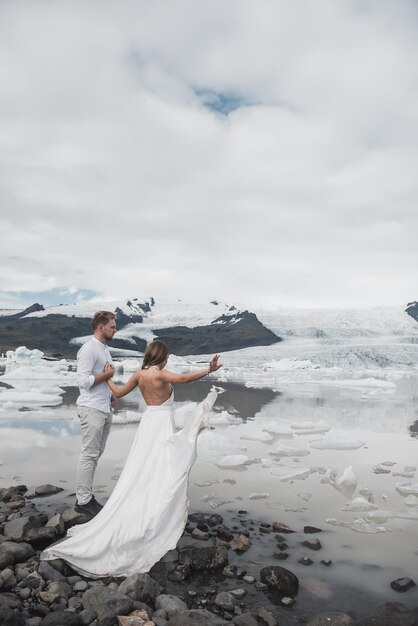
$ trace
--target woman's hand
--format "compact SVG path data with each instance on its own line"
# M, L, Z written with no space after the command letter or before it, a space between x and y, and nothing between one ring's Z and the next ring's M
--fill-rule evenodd
M218 359L220 358L220 355L215 355L211 360L209 366L209 373L211 373L216 371L220 369L223 365L218 363Z
M113 377L114 373L115 373L115 369L113 365L111 363L107 362L104 367L104 373L108 374L108 380Z

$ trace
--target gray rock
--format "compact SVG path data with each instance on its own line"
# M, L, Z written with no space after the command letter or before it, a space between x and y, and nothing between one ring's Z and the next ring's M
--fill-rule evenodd
M74 584L73 587L74 592L82 592L86 591L88 587L88 583L87 582L82 580L83 581L79 581Z
M302 543L304 546L316 551L321 550L322 546L318 538L309 538L311 539L304 540Z
M257 619L250 613L243 613L243 614L236 616L232 618L232 623L236 626L259 626L258 623Z
M403 578L398 579L391 582L391 586L395 591L403 593L410 589L411 588L416 586L416 584L412 579L407 577L403 577Z
M228 626L232 622L227 621L208 611L204 610L194 609L178 613L168 621L167 626Z
M89 588L84 594L82 598L84 609L87 609L95 613L100 626L114 626L117 615L127 615L132 609L133 602L131 598L102 585Z
M123 581L119 587L119 593L130 597L134 600L144 602L149 604L153 604L157 596L159 596L161 592L161 586L148 574L134 574Z
M24 485L19 485L17 486L12 486L4 490L1 499L4 502L9 502L15 494L16 495L23 495L27 492L28 488Z
M29 544L25 543L17 543L10 541L5 541L0 546L0 568L2 569L7 566L25 561L34 555L35 553L33 549Z
M27 587L23 587L19 592L19 595L22 600L28 600L31 595L31 589Z
M316 534L323 531L322 530L322 529L312 526L311 526L307 525L309 526L305 526L303 530L305 534Z
M48 527L50 527L55 528L57 536L61 536L65 534L65 523L62 515L60 514L56 514L56 515L49 519L46 525Z
M70 611L61 610L57 610L50 613L42 619L40 626L80 626L81 623L78 614Z
M73 596L69 598L68 603L68 608L70 608L77 611L81 611L83 608L83 606L81 598L77 596Z
M228 551L226 545L199 546L189 545L178 549L178 561L179 565L187 564L193 569L199 570L212 569L223 567L228 564Z
M356 623L356 626L416 626L416 621L414 616L402 603L394 602L390 602L378 606L372 614Z
M257 614L259 621L259 623L263 626L277 626L277 621L271 612L263 608L262 608L258 610Z
M237 603L236 599L231 593L227 592L220 592L216 597L214 601L215 605L224 610L231 612L233 612Z
M42 620L42 618L40 617L34 617L27 619L25 622L25 626L39 626Z
M307 626L351 626L355 623L348 614L340 612L326 612L317 615L310 619Z
M6 607L0 607L0 622L1 626L25 626L24 620L21 616L11 609Z
M265 584L272 590L283 596L297 596L299 584L298 578L290 571L285 568L278 566L269 566L261 569L260 576L261 581Z
M96 618L96 614L92 611L85 609L79 613L80 624L83 626L87 626L92 623L95 619Z
M197 513L193 513L188 516L188 518L192 523L201 524L206 524L211 527L217 526L223 524L223 518L219 514Z
M188 608L185 602L176 596L167 594L160 594L155 601L155 605L156 609L165 609L166 614L169 619L178 613L186 611Z
M59 487L49 484L44 484L35 488L35 495L38 496L47 496L56 494L64 490L62 489L64 488Z
M72 596L72 588L68 583L61 581L57 582L53 582L49 584L46 590L50 593L58 595L61 598L65 598L65 600Z
M242 588L238 588L238 589L231 590L230 592L235 598L240 599L241 599L247 595L247 590Z
M15 594L11 593L1 593L0 596L0 608L8 608L12 609L19 608L20 604L20 600L19 599Z
M166 618L159 616L155 617L157 616L153 615L152 620L154 622L155 626L167 626L168 623Z
M210 536L209 533L203 531L198 528L196 528L192 531L191 535L194 539L199 540L206 541L208 540Z
M25 539L30 543L36 547L45 547L49 545L54 542L57 538L57 533L55 528L51 527L42 527L38 528L33 528L26 531L25 535Z
M46 561L40 561L38 568L38 574L45 580L49 582L61 582L59 581L65 582L65 577L57 570L53 567Z
M33 515L33 516L24 517L20 517L6 522L4 526L4 535L12 540L23 540L26 536L29 530L41 527L42 523L39 517Z
M0 585L3 589L8 590L12 589L13 588L17 585L17 581L13 570L9 568L6 568L0 572Z
M66 529L78 524L82 524L88 522L90 518L89 516L81 513L76 512L74 509L70 508L63 511L62 516Z

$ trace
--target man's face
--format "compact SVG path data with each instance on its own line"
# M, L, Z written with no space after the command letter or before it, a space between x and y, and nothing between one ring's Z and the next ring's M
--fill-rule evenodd
M107 341L110 341L113 337L116 332L116 320L112 319L105 325L101 325L101 329L103 338Z

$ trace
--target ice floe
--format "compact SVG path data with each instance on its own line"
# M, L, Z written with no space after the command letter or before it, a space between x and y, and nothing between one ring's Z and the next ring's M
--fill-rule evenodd
M387 511L387 510L376 510L368 513L367 518L377 523L381 523L385 522L390 519L403 519L407 520L418 521L418 511L414 510Z
M395 487L398 492L403 495L418 495L418 483L396 483Z
M9 389L0 389L0 405L4 408L16 408L36 405L41 406L56 406L62 403L63 400L61 395L56 394L44 393L35 388L25 390Z
M227 455L220 458L216 461L216 465L226 468L233 467L237 467L244 466L249 460L248 456L242 455Z
M353 450L362 448L365 444L363 441L355 439L340 438L332 437L325 437L320 439L316 439L309 442L309 445L313 448L321 450Z
M281 482L290 482L296 480L304 480L310 476L311 472L310 468L301 468L301 469L290 473L283 476L283 470L273 469L270 473L273 475L280 476Z
M305 456L311 453L310 451L304 448L294 447L287 446L283 444L276 444L269 453L270 454L279 456L290 457L296 457Z
M248 497L251 500L266 499L270 497L270 493L264 492L251 492Z
M253 423L248 423L241 426L240 431L242 431L240 435L240 439L248 440L252 441L271 442L274 438L267 432L266 432Z
M137 412L129 410L114 414L112 422L119 425L139 423L142 417L142 413Z
M343 511L355 512L370 511L375 510L379 507L371 502L369 502L365 497L359 496L344 505L342 508Z

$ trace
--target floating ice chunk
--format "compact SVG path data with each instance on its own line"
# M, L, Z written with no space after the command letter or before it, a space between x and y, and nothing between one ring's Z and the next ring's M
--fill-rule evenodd
M381 465L390 467L397 464L395 463L397 462L392 461L384 461L379 464Z
M260 424L261 429L268 432L278 436L293 438L294 434L292 428L280 424L280 423L273 421L267 421Z
M418 511L414 510L388 511L381 510L377 510L372 512L368 513L367 517L375 522L380 523L389 519L404 519L409 520L418 521Z
M396 483L395 487L397 491L403 495L418 495L418 483L411 483L405 482L407 483Z
M309 421L298 424L292 424L291 427L298 435L302 435L322 433L328 432L331 428L324 420L320 420L319 422L315 422Z
M411 507L417 507L418 505L418 496L411 494L405 498L403 502L406 506Z
M40 392L34 389L28 390L6 389L0 391L0 403L12 401L14 405L25 406L37 405L46 406L56 406L62 403L62 397L59 395L54 395Z
M287 482L295 480L304 480L310 476L311 472L310 468L304 468L300 470L299 470L281 478L281 482ZM271 473L273 474L275 470L274 469Z
M220 467L237 467L245 465L249 460L248 456L242 455L227 455L220 458L216 463Z
M333 487L339 491L347 498L351 498L357 486L357 480L353 471L352 466L347 466L349 467L345 468L341 476L333 482L334 481L330 481L330 483Z
M304 501L308 501L312 498L312 494L307 492L301 492L297 494L297 498L298 497Z
M363 441L359 440L352 440L348 439L336 438L327 437L327 438L318 439L310 441L309 443L312 448L317 449L324 450L328 449L333 450L352 450L361 448L365 445Z
M371 490L366 487L363 488L359 490L359 494L365 498L368 502L373 503L374 501L373 492L372 494Z
M330 468L326 470L325 474L321 480L321 484L324 484L335 483L337 475L337 470L334 468Z
M327 518L326 521L329 524L335 526L349 528L351 527L351 523L349 522L344 521L336 519L337 518Z
M14 363L35 362L39 362L43 358L44 354L43 352L37 349L30 350L24 346L20 346L14 350L8 350L6 353L6 361Z
M272 441L273 437L268 433L262 430L255 424L246 424L241 427L240 431L243 430L242 434L240 435L240 439L249 440L255 441L268 442Z
M142 417L142 413L127 410L124 416L121 412L113 415L113 424L120 424L118 425L136 423L140 422Z
M16 407L14 406L16 406L14 402L9 400L10 401L5 402L3 406L3 409L11 409ZM1 395L0 397L0 402L1 400Z
M394 472L391 474L395 477L410 478L414 478L415 474L415 472L406 472L402 471L404 472Z
M207 502L211 500L215 497L213 494L208 494L203 496L199 499L203 502Z
M362 518L360 518L353 521L350 527L354 531L360 533L371 534L375 534L387 532L387 529L382 526L375 526L371 524Z
M68 362L43 362L41 364L27 365L21 365L14 367L6 372L1 378L2 381L9 381L13 384L20 382L26 383L33 380L56 380L67 386L72 385L76 386L76 373L68 371Z
M218 484L219 482L219 480L215 478L215 479L208 480L203 482L195 482L195 485L199 487L206 487L210 486L214 484Z
M296 457L310 455L310 451L304 448L300 448L287 446L283 444L278 444L270 451L270 455L271 454L279 456L291 457L295 456Z
M229 425L234 424L240 425L242 422L240 418L230 414L225 409L218 414L211 415L209 421L210 425Z
M248 497L251 500L266 499L270 497L270 494L265 492L251 492Z
M376 474L388 474L392 471L391 470L380 466L381 465L377 465L373 467L373 472Z
M233 501L234 500L226 499L221 499L217 500L214 500L210 501L209 506L213 509L219 508L220 507L226 504L232 503Z
M368 511L377 510L378 506L370 502L362 496L355 498L351 501L344 505L342 508L343 511L356 512Z
M298 369L318 369L320 366L313 363L309 360L300 360L293 358L285 358L278 360L272 360L264 364L264 369L271 369L281 371L286 371Z
M220 455L239 454L242 450L246 450L246 447L239 445L226 436L215 431L211 430L205 430L199 436L197 444L198 455L201 460L216 461Z
M396 391L396 384L389 381L373 378L363 378L361 379L349 379L329 380L323 381L324 384L357 388L368 387L374 388L378 388L384 390Z
M130 358L122 360L117 365L121 366L124 372L135 372L140 370L142 365L140 361L137 359L128 359Z

